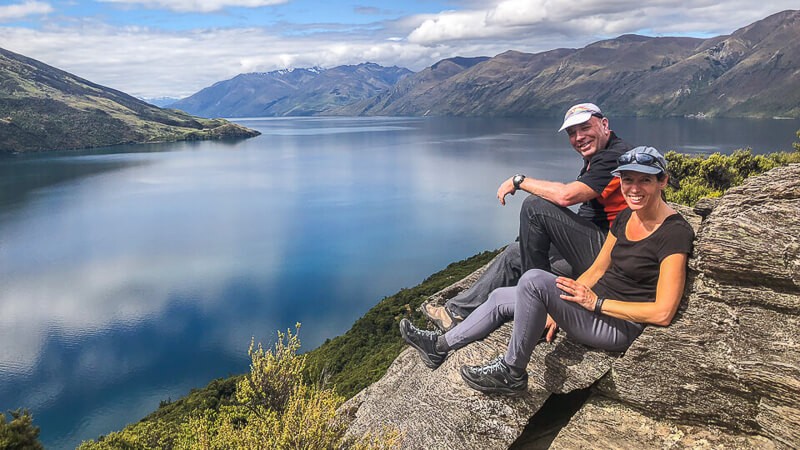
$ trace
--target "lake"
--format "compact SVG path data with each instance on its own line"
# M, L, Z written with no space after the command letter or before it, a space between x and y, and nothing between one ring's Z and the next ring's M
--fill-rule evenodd
M290 118L235 120L264 134L256 138L236 141L127 145L80 151L0 156L0 405L2 409L30 408L47 448L73 448L81 442L121 428L155 410L161 400L176 399L216 378L248 371L247 351L251 337L270 345L277 333L302 322L300 337L305 351L342 332L382 298L418 283L451 262L509 243L517 234L519 194L501 208L495 197L498 184L515 173L558 181L573 181L581 163L564 134L555 133L560 119L404 118ZM725 152L750 145L757 153L791 149L800 120L677 119L664 120L619 118L610 123L620 136L634 144L691 153Z

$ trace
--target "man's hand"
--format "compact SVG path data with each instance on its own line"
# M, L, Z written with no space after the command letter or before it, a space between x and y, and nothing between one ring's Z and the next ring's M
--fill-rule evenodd
M558 326L552 317L548 313L545 327L546 333L546 341L551 342L554 336Z
M509 194L513 196L516 191L513 182L513 177L511 177L499 186L497 193L497 197L502 205L505 205L505 196Z
M590 288L572 279L564 277L557 277L556 282L557 288L565 292L559 296L565 300L577 303L589 311L593 311L598 297Z

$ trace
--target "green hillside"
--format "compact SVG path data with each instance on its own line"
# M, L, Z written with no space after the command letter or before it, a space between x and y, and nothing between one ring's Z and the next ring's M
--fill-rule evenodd
M102 86L29 58L0 48L0 152L21 152L84 148L119 144L252 137L260 133L221 119L210 120L192 116L181 111L161 109L119 91Z

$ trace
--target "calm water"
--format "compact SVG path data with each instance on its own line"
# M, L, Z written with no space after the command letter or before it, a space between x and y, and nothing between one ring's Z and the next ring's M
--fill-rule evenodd
M581 163L564 136L556 133L559 119L365 118L240 119L240 123L264 133L257 138L241 141L122 146L88 151L0 157L0 410L31 408L47 448L70 448L87 439L116 430L156 409L160 400L179 397L217 377L247 371L250 337L271 344L277 331L301 322L303 349L309 349L342 332L381 298L416 283L453 261L503 245L516 236L519 195L502 208L494 198L498 183L517 172L558 181L573 180ZM751 145L757 153L790 149L800 121L616 119L611 127L630 142L686 152L727 152Z

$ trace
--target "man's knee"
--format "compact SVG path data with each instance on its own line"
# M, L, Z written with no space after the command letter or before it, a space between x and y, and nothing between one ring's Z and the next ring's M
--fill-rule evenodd
M530 218L535 216L539 212L547 208L554 206L551 202L537 195L531 194L524 200L522 205L520 214L521 218Z
M507 265L512 263L517 265L521 257L520 248L520 242L513 242L508 245L500 254L500 259Z

